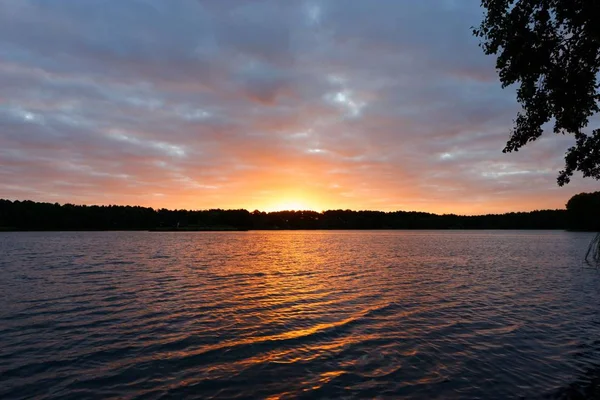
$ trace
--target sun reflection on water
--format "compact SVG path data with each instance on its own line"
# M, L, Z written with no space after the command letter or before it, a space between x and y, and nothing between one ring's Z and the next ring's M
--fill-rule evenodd
M52 241L31 241L39 260L15 256L0 272L10 291L31 280L39 283L26 292L12 292L11 308L0 319L0 336L16 351L12 354L0 347L0 355L8 371L0 376L0 395L33 392L44 382L56 393L106 388L106 397L161 396L171 398L214 398L375 397L382 392L390 397L511 398L516 388L523 388L523 395L545 393L570 382L576 372L598 361L588 339L597 334L598 277L569 264L580 250L571 233L457 232L223 232L207 233L72 235L70 246L54 249ZM30 362L16 354L33 354L52 359L46 368L42 362ZM95 256L75 263L81 248ZM66 377L50 375L57 362ZM584 251L589 240L579 241ZM17 242L15 249L28 247Z

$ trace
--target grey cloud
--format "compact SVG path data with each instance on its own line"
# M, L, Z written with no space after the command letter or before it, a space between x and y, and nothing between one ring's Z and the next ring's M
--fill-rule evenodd
M254 181L257 193L294 180L358 203L362 195L364 207L394 207L408 204L435 207L445 203L465 206L463 196L474 193L493 210L501 207L498 198L506 203L506 209L517 208L522 197L528 196L544 206L561 206L571 193L593 187L593 182L575 182L567 190L556 191L554 180L570 138L549 137L514 155L500 153L517 109L513 91L499 88L491 59L484 56L469 32L481 16L477 0L383 0L374 3L360 0L252 1L139 0L118 2L65 0L4 0L0 5L0 130L2 182L0 197L50 193L66 200L72 192L82 201L93 201L93 194L104 193L124 200L145 191L159 193L182 190L192 198L194 190L217 202L231 197L235 187L250 190ZM306 182L306 175L317 174L322 181Z

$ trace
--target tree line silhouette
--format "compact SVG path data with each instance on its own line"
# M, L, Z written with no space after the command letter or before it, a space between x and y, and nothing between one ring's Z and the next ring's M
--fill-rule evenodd
M568 229L575 230L600 232L600 191L590 193L583 193L577 194L570 198L566 205L566 209L568 213Z
M0 230L201 230L301 229L562 229L600 231L600 192L578 194L571 198L564 210L543 210L472 216L449 214L441 215L423 212L405 211L386 212L378 211L329 210L324 212L306 211L286 211L270 212L216 209L195 211L158 209L136 206L93 206L23 201L0 200Z

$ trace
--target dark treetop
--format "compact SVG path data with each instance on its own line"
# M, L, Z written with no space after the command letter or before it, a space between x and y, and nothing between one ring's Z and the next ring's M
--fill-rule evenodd
M518 83L517 98L523 109L517 114L513 131L503 152L518 151L521 147L543 135L543 124L553 122L554 132L574 135L576 144L567 150L565 157L565 167L558 175L558 185L569 183L574 171L581 171L584 177L600 178L600 129L588 130L589 118L599 112L598 75L600 64L600 0L481 0L485 13L482 24L472 32L482 40L481 46L487 55L493 54L498 56L496 65L503 87Z
M267 213L258 211L213 209L199 211L156 209L134 206L93 206L0 200L0 230L204 230L259 229L561 229L600 230L600 191L592 194L575 195L567 204L567 210L549 210L477 216L440 215L422 212L398 211L394 212L335 210L321 212L307 211L284 211Z

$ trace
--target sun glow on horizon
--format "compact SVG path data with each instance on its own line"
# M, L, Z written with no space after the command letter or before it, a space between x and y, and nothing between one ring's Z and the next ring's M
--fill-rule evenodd
M288 211L315 211L320 212L325 210L323 200L317 196L311 196L306 192L300 192L298 193L287 193L282 196L278 196L271 199L263 205L260 209L267 212ZM293 192L298 192L294 190Z
M265 207L265 211L269 212L286 211L304 211L308 210L315 211L322 211L312 207L308 206L305 202L302 201L288 200L285 201L277 202L272 205Z

